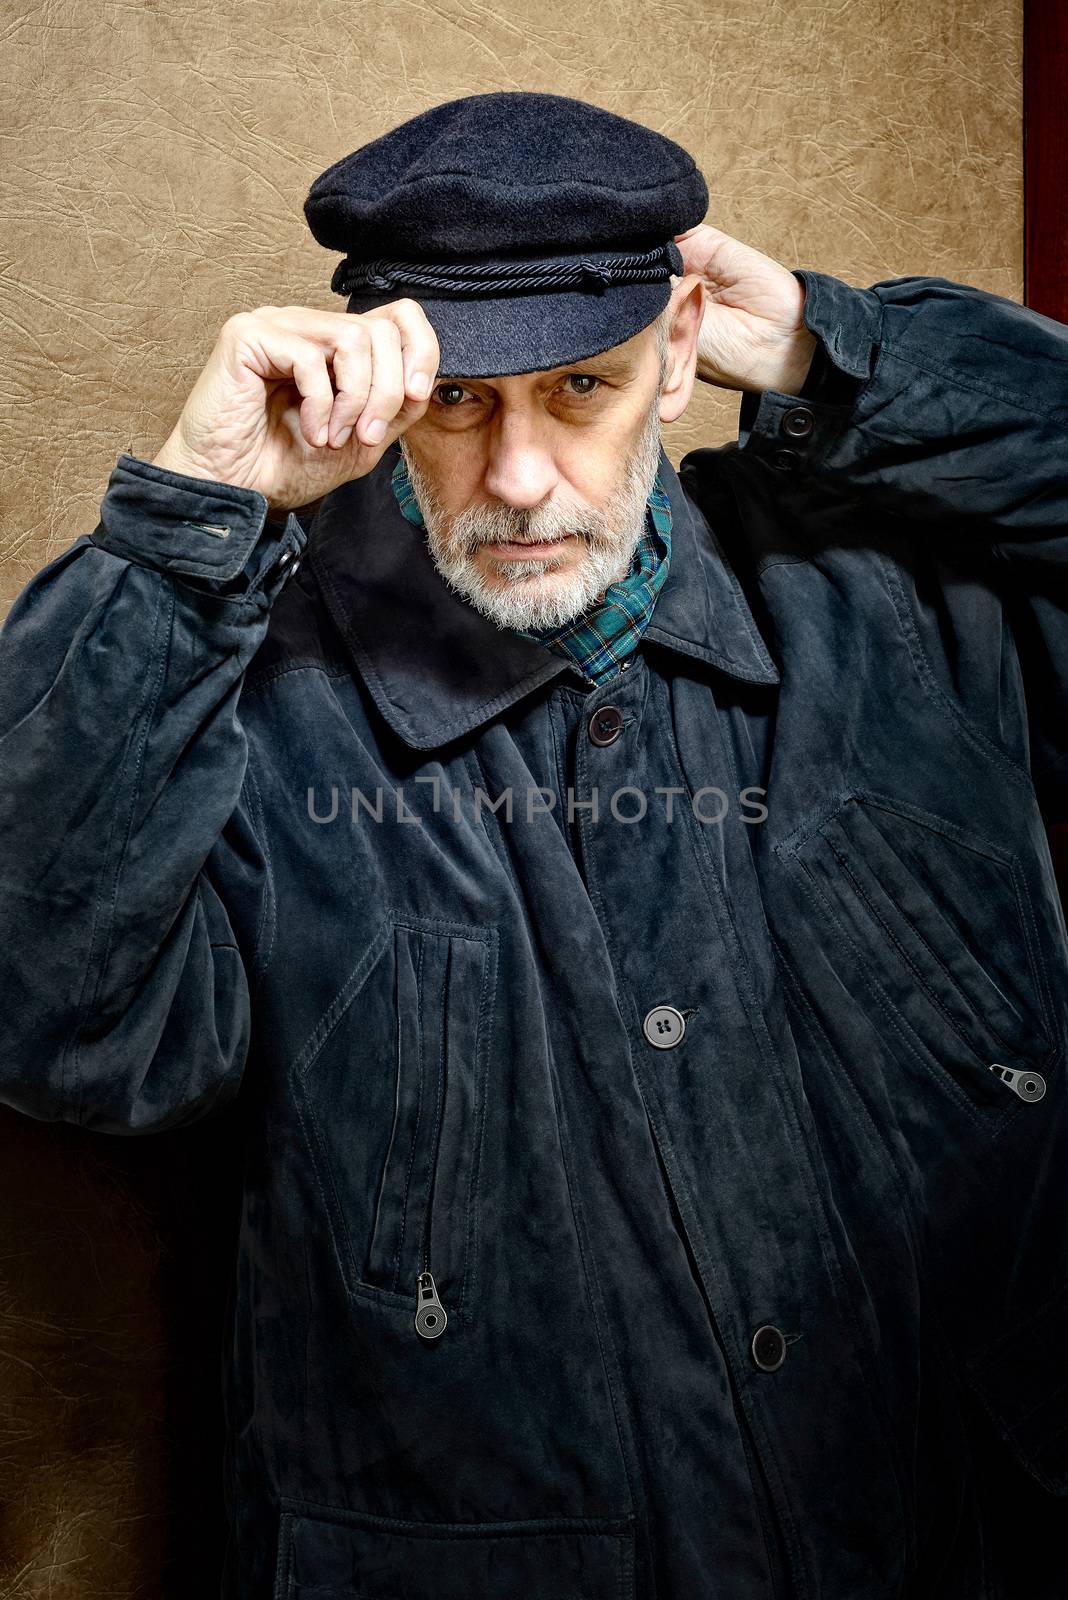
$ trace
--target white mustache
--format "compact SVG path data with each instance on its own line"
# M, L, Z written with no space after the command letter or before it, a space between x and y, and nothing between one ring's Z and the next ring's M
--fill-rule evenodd
M480 526L471 520L464 527L465 519L462 513L453 524L452 538L470 556L480 549L502 544L527 545L550 545L570 539L581 540L586 546L595 545L599 547L613 542L614 536L608 527L592 526L577 517L562 528L558 522L553 531L540 531L527 525L521 528L502 527L502 520L499 516Z

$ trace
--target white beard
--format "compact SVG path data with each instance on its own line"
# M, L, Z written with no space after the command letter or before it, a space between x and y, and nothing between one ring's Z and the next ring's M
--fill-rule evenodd
M555 628L579 618L597 602L610 584L626 576L646 524L647 503L659 464L661 441L658 394L649 411L636 448L624 464L622 484L603 511L552 506L526 510L500 504L474 506L450 518L433 487L411 457L401 436L399 443L425 525L427 545L438 572L447 585L502 630ZM483 544L508 540L532 542L577 534L587 548L566 578L557 577L562 559L546 558L501 561L497 576L490 578L475 566L473 555Z

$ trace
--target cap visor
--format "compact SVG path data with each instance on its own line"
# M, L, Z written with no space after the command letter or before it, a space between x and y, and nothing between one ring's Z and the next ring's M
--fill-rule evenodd
M670 301L671 282L663 282L617 285L599 291L581 290L465 298L449 296L433 298L416 295L437 335L440 353L438 378L491 377L546 370L582 361L629 340L657 317ZM359 314L402 298L396 289L349 296L346 311Z

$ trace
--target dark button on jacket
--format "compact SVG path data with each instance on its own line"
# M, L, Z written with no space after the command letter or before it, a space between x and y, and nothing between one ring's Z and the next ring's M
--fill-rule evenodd
M1068 956L1045 827L1068 816L1065 328L1000 298L940 278L898 277L865 290L807 271L805 317L820 346L802 395L744 395L738 444L660 463L674 513L672 570L630 671L589 691L538 642L499 632L445 587L389 489L395 447L371 475L328 496L311 529L267 519L263 497L119 457L97 523L26 585L0 635L2 1098L28 1115L127 1136L183 1125L240 1097L248 1138L226 1371L227 1600L304 1600L312 1595L498 1600L959 1600L1068 1593L1068 1230L1065 1080ZM648 1032L673 1011L686 1023L667 1051ZM422 1294L446 1321L415 1325Z
M781 1331L774 1326L766 1325L757 1330L751 1342L751 1351L756 1365L765 1371L775 1371L782 1365L786 1355L786 1341Z
M606 746L615 742L622 734L624 723L623 714L616 705L606 705L601 707L590 716L588 724L590 740L597 746Z
M784 413L780 422L780 427L782 432L792 437L805 437L813 431L815 424L815 419L812 410L806 406L798 406L792 408Z

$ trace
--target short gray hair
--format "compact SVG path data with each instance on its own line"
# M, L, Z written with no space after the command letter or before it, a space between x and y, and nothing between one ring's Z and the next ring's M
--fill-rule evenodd
M658 316L652 324L660 365L658 387L662 387L667 374L670 337L671 308L669 303Z

